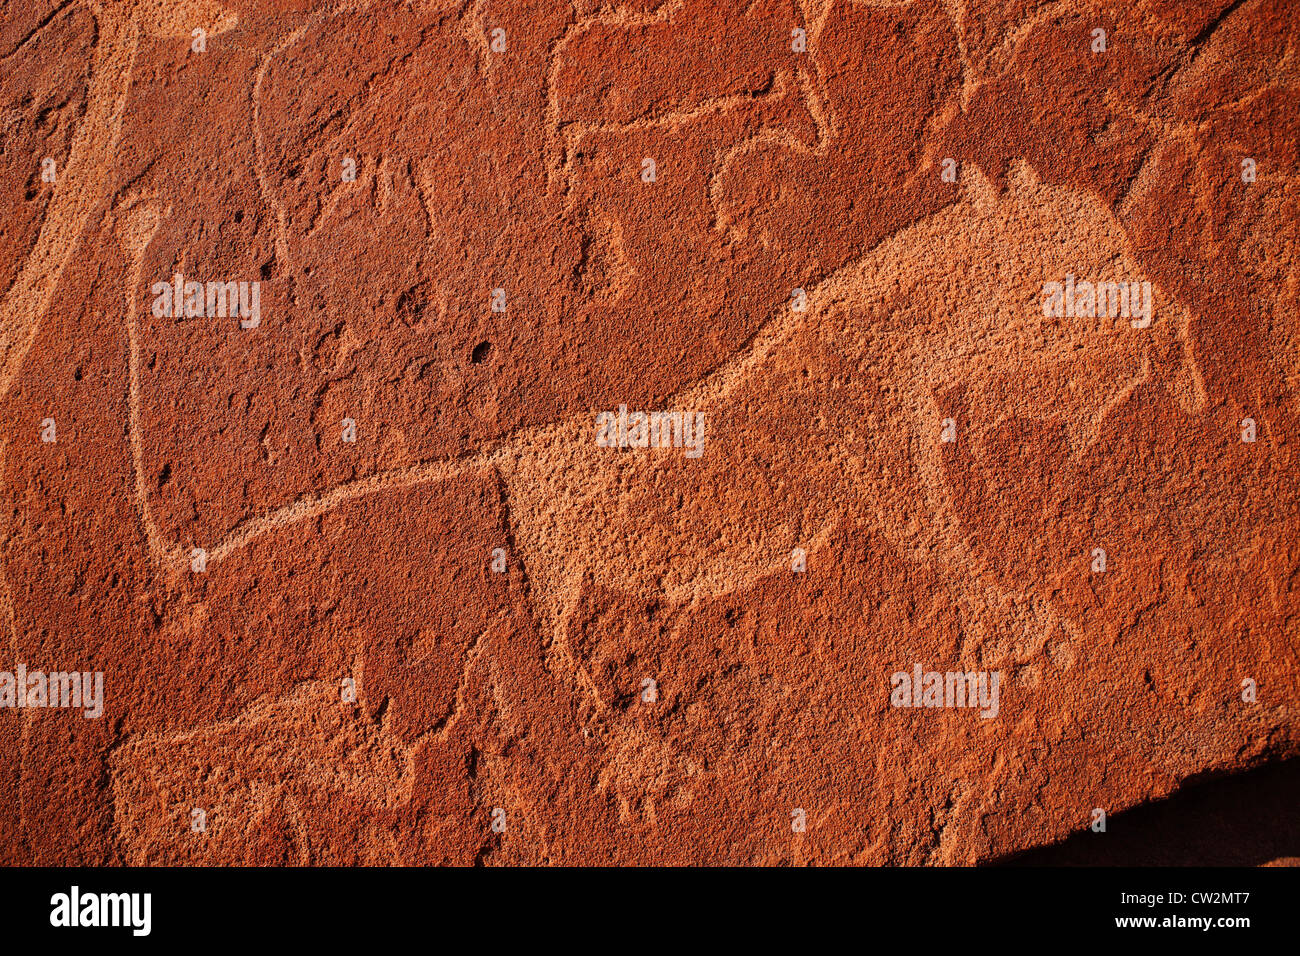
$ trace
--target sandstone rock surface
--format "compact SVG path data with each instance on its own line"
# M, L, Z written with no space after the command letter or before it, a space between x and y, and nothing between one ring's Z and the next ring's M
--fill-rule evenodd
M0 857L6 864L281 863L969 864L1047 847L1201 778L1239 773L1300 754L1300 5L1285 0L878 0L571 0L118 0L0 0L0 671L103 673L102 715L49 706L0 706ZM999 677L995 707L898 706L897 680L916 671ZM623 411L676 413L678 447L609 447L600 426ZM1274 839L1256 863L1300 857L1300 847ZM1083 287L1123 282L1124 311ZM1071 300L1064 315L1049 307L1052 282ZM184 282L205 283L192 311Z

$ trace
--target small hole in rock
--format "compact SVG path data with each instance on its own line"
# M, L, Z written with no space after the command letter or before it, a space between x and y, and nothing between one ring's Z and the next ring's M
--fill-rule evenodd
M471 363L478 364L485 360L491 351L492 347L491 342L484 341L475 346L471 354Z

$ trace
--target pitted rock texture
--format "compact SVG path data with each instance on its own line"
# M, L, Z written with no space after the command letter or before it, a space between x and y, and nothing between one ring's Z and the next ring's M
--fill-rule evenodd
M1288 0L900 0L627 1L0 0L0 624L0 859L9 864L284 863L971 864L1042 852L1076 834L1106 842L1097 862L1166 862L1169 838L1090 832L1099 809L1122 820L1185 786L1300 756L1300 6ZM921 671L998 675L997 708L897 706L897 678ZM35 704L4 673L103 672L102 716ZM700 425L681 447L608 447L599 415L672 411ZM1295 860L1294 832L1255 830L1246 862ZM238 315L201 288L195 308L174 279L256 291ZM1083 283L1125 283L1133 302L1085 305ZM1089 862L1078 837L1048 862ZM1070 309L1050 309L1049 283L1068 290Z

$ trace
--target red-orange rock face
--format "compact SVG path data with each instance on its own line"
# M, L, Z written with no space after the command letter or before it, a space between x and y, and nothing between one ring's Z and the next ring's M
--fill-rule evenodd
M1300 6L1286 0L1126 3L904 0L368 2L0 0L0 624L0 859L7 863L976 863L1055 843L1195 780L1300 755L1300 258Z

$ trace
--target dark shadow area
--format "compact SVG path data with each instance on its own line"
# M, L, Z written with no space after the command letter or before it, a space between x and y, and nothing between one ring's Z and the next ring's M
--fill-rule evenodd
M1235 775L1190 784L1165 800L1140 806L1108 818L1106 833L1080 832L1055 845L1032 850L991 862L995 866L1256 866L1286 857L1300 858L1300 758Z

